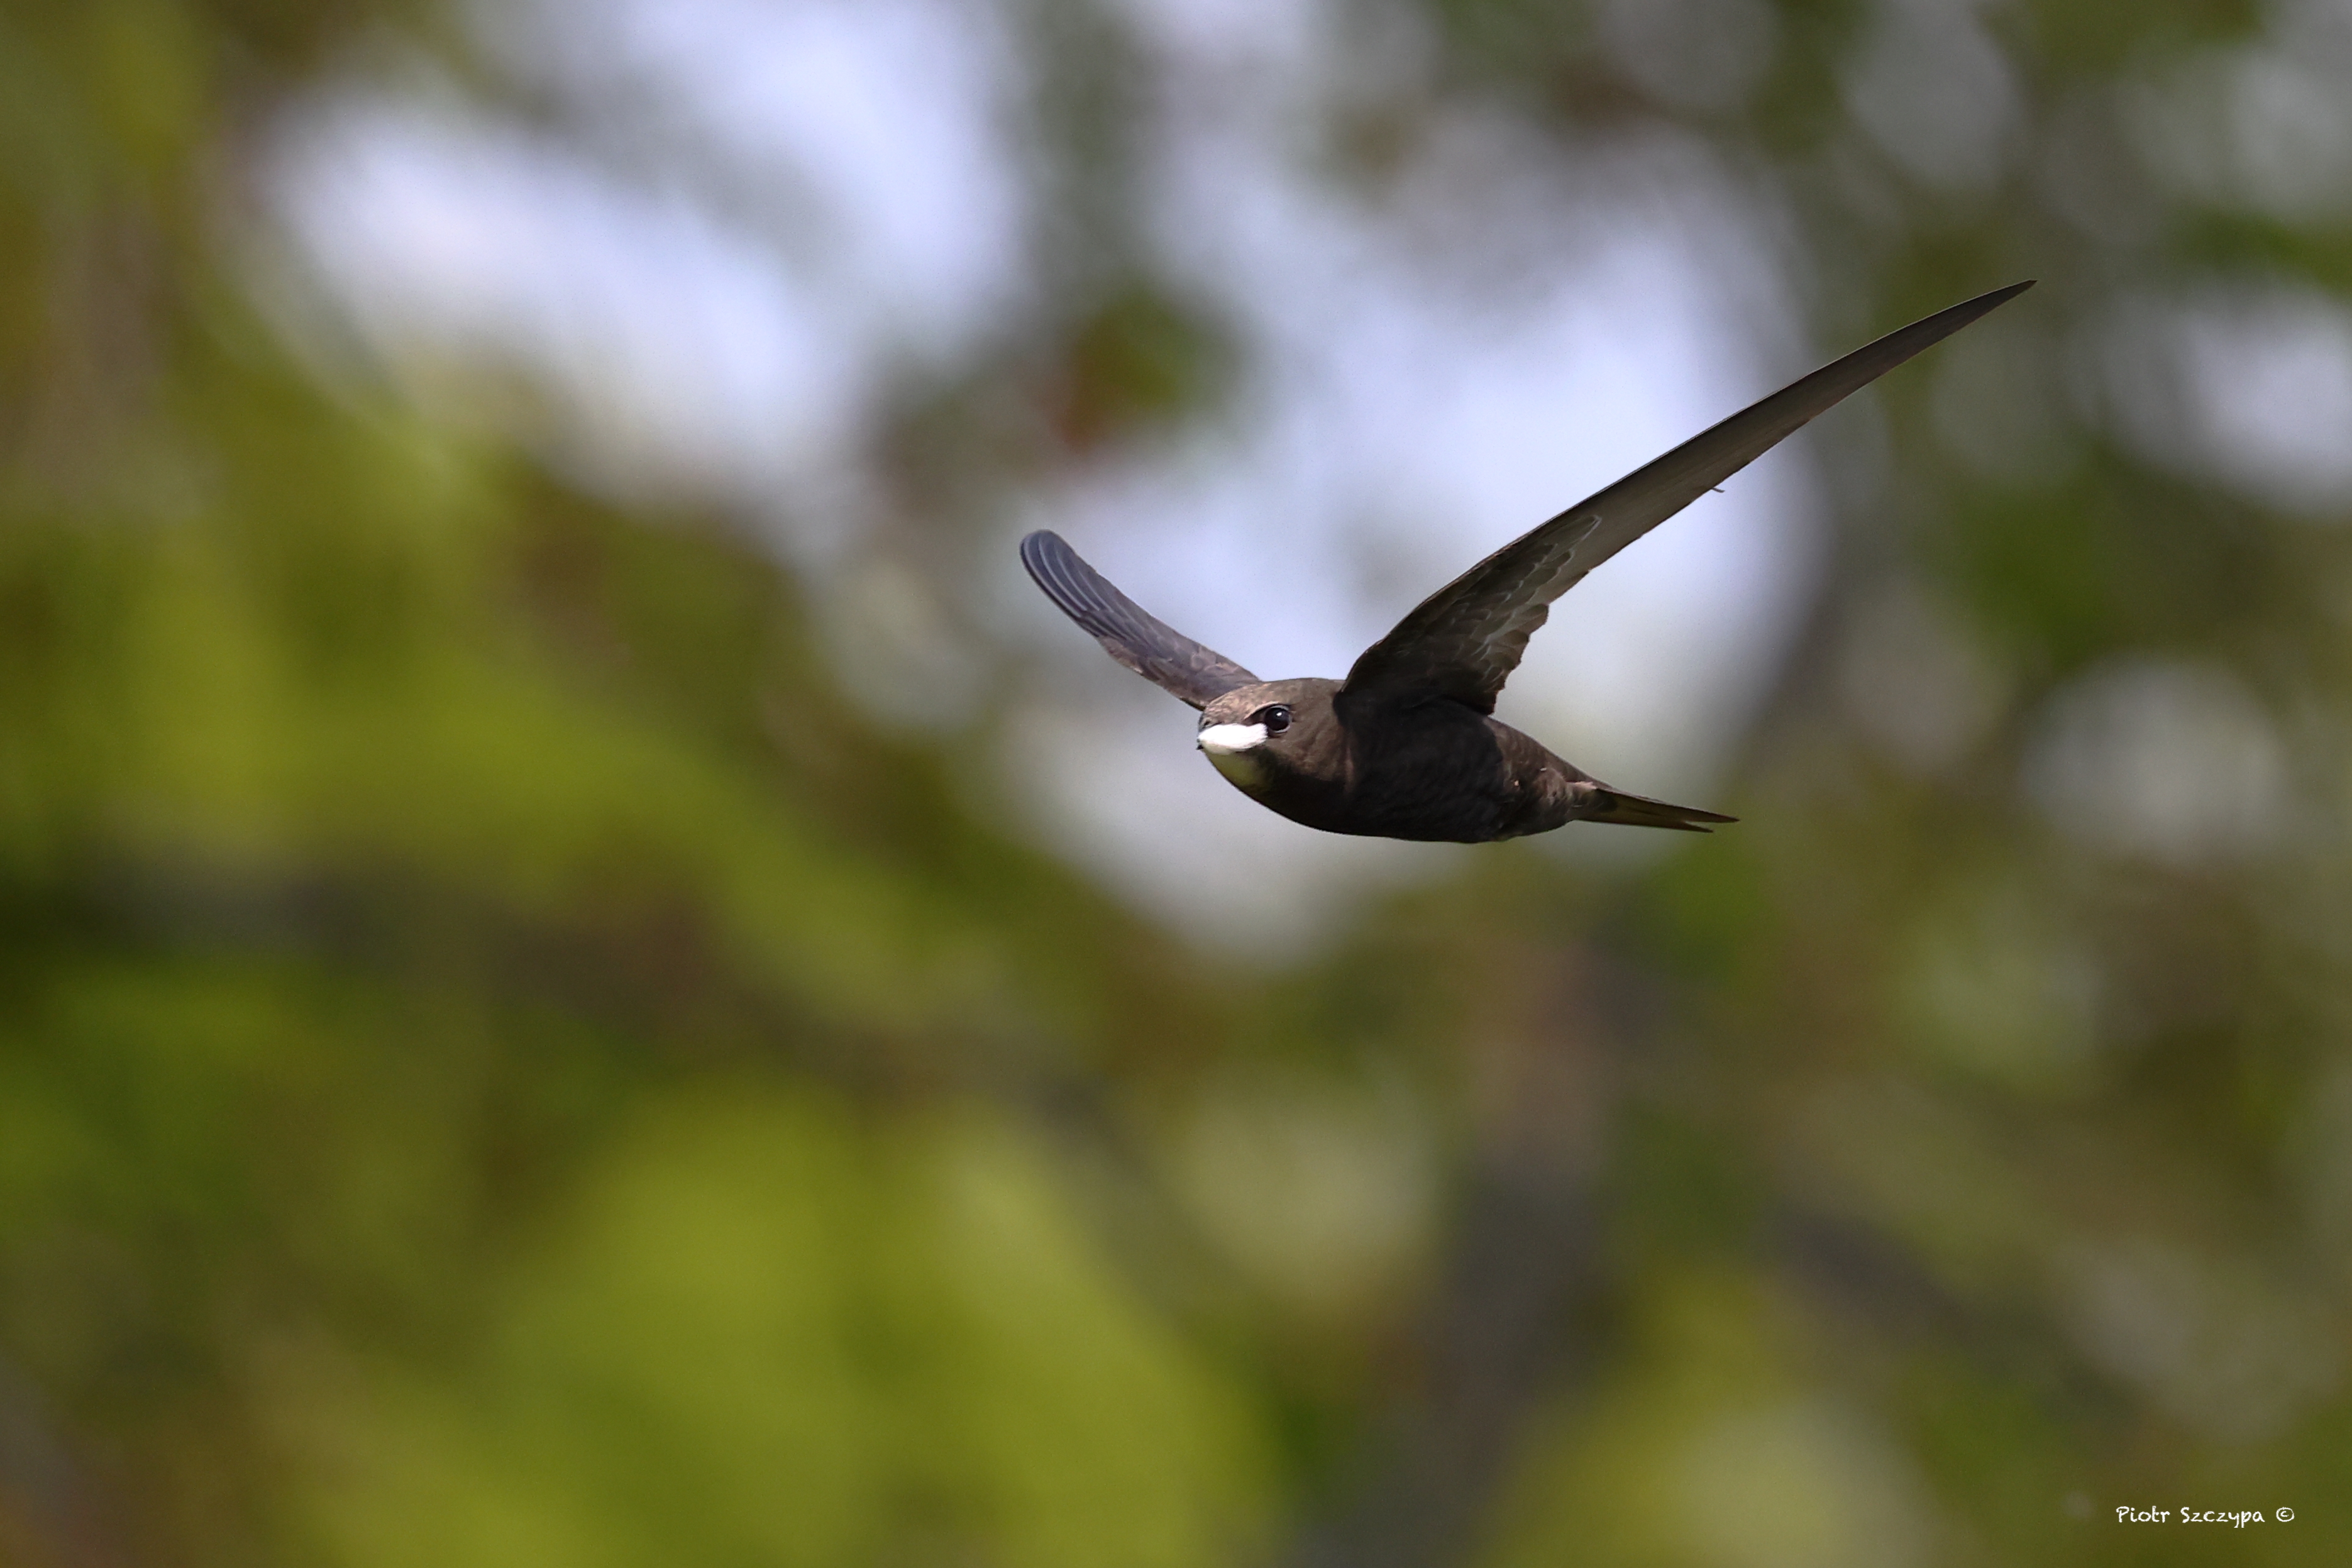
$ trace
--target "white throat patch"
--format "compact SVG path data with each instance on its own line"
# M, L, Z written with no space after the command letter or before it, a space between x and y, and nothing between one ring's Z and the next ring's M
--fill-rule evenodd
M1264 744L1267 738L1267 728L1263 723L1252 724L1223 724L1206 727L1198 732L1199 745L1213 755L1242 753Z

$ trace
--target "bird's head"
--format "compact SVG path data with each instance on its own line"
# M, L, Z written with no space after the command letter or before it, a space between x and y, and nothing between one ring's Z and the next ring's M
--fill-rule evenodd
M1197 743L1222 774L1246 793L1258 794L1282 774L1310 771L1329 750L1339 732L1332 700L1339 683L1326 679L1297 679L1247 685L1214 698L1201 713Z

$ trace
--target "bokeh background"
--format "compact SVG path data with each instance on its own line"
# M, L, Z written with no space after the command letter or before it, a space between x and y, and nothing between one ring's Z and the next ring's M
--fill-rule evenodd
M94 1565L1622 1565L1751 1568L2352 1561L2352 5L2328 0L11 0L0 35L0 1563ZM1579 587L1506 694L1504 713L1612 782L1745 817L1709 839L1590 829L1478 850L1324 839L1252 807L1192 754L1192 714L1113 666L1019 576L1013 541L1051 524L1168 619L1263 672L1332 674L1423 592L1534 521L1811 365L1954 300L2029 275L2041 287L1835 414ZM2179 1510L2285 1508L2294 1523L2181 1526Z

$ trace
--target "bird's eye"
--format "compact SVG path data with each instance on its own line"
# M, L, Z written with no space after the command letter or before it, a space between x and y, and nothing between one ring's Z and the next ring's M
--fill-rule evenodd
M1292 721L1292 712L1287 705L1274 705L1261 710L1253 717L1253 722L1262 723L1269 735L1283 733L1289 728Z

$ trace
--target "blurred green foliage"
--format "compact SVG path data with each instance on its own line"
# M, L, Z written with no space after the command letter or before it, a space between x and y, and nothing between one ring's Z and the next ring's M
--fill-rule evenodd
M15 1563L1566 1563L1722 1565L2339 1561L2352 1552L2352 1404L2343 1385L2352 1216L2344 536L2158 464L2065 399L2031 400L2122 292L2348 275L2344 219L2184 197L2130 155L2134 91L2247 41L2269 15L2244 5L1985 6L2017 75L2016 148L1979 181L1906 165L1855 119L1857 62L1899 6L1780 5L1768 68L1745 94L1680 103L1583 8L1485 0L1417 11L1437 68L1377 118L1391 160L1438 101L1507 101L1569 155L1644 126L1697 138L1785 205L1829 344L2027 272L2043 287L1943 366L1886 387L1887 498L1843 525L1821 604L1751 738L1734 831L1613 879L1517 848L1365 912L1331 950L1287 973L1218 972L990 820L965 776L981 738L887 734L837 690L789 574L723 524L596 499L505 438L297 356L247 298L245 157L271 110L390 35L462 58L461 27L425 7L111 0L0 15L0 1561ZM2230 854L2126 853L2053 826L2031 787L2052 702L2121 658L2226 671L2282 739L2288 833ZM1215 406L1239 352L1223 325L1120 265L1035 326L1037 423L1076 455ZM1139 88L1112 14L1064 5L1034 37L1099 58L1040 66L1097 183ZM914 407L899 449L931 492L992 482L985 398ZM2119 1527L2122 1505L2299 1510L2294 1524ZM1957 683L1986 693L1956 734L1906 727ZM1073 195L1087 241L1126 221L1097 185Z

